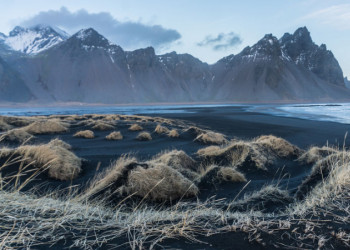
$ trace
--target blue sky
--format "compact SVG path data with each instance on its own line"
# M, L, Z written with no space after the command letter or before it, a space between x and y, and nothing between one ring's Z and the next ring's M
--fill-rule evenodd
M342 68L345 76L350 76L350 52L348 48L350 44L350 0L268 0L264 1L208 0L100 0L96 1L84 0L49 0L14 0L8 1L0 0L0 5L2 20L0 24L0 32L7 34L16 25L30 25L38 21L45 22L50 20L56 25L72 33L85 26L91 26L107 37L127 50L148 46L154 46L158 54L174 51L181 53L189 53L208 63L213 63L225 56L238 53L246 46L254 44L266 34L271 33L279 38L286 32L293 33L298 27L307 26L314 41L318 44L325 43L330 50L334 53ZM55 14L55 19L49 16Z

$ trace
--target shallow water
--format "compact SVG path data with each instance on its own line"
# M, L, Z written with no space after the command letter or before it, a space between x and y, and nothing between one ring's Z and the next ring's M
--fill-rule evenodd
M8 108L4 107L0 107L0 115L23 116L50 115L81 115L94 113L95 114L122 114L127 115L146 114L193 113L200 108L240 107L247 112L256 112L278 116L299 118L303 119L321 121L331 121L346 124L350 124L350 103L334 103L332 104L287 104L283 105L277 104L265 104L257 105L253 104L249 105L235 104L211 104L189 105L156 105L134 106L69 106L47 107L12 107Z
M334 103L330 104L297 104L275 105L252 105L245 110L250 111L259 112L276 116L291 117L311 120L322 121L328 121L342 123L346 124L350 124L350 103Z

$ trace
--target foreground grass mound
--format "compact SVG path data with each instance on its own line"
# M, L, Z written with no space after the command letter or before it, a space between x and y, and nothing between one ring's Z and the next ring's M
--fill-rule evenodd
M267 170L269 166L275 163L279 159L297 159L303 151L281 138L278 138L274 136L261 136L254 140L250 141L232 141L228 144L222 147L216 146L210 146L197 151L197 155L209 162L221 165L229 165L234 167Z
M69 150L70 146L62 141L55 139L47 144L35 145L31 145L19 146L14 152L22 156L24 161L28 164L33 164L37 168L43 171L47 171L49 177L60 180L64 181L73 179L77 177L81 171L81 159L79 158Z
M173 168L163 164L152 162L140 163L134 158L126 157L122 157L94 181L86 192L87 197L103 197L112 200L119 195L127 196L130 195L135 195L146 199L150 199L156 201L170 201L182 198L183 197L192 197L198 194L198 189L194 183L185 177L178 171Z
M25 130L21 129L11 129L3 134L0 138L0 141L4 141L20 143L26 142L30 140L32 138L34 138L34 136L26 132Z

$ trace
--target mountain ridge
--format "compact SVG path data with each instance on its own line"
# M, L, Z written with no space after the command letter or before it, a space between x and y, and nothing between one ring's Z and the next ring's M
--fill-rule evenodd
M333 54L323 45L319 46L314 43L306 26L298 29L292 34L286 33L279 39L271 34L266 35L252 46L248 46L236 55L229 55L210 65L189 54L179 54L173 52L162 55L157 55L152 47L145 48L132 51L125 51L119 46L111 42L92 28L83 29L69 37L65 38L53 45L43 49L37 53L19 52L21 56L9 54L3 57L8 65L19 74L34 97L32 101L45 102L127 103L184 102L206 102L210 101L221 102L249 101L253 102L284 101L323 101L350 100L350 91L345 88L343 73ZM13 35L24 33L22 29L14 29Z

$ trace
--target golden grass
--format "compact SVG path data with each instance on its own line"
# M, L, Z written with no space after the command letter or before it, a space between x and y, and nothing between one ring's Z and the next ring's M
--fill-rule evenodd
M177 130L175 129L173 129L169 131L168 136L168 137L173 138L178 138L180 136Z
M141 167L140 166L130 172L128 180L126 189L127 193L131 194L135 193L137 195L142 197L146 197L156 201L176 200L185 197L192 197L197 195L199 191L197 187L188 179L174 169L165 165L158 164L154 166L146 169Z
M109 130L113 130L114 129L114 125L113 127L112 125L101 122L97 122L92 128L94 130L105 131Z
M304 162L308 164L312 164L315 163L325 157L332 154L338 153L339 151L333 148L324 146L322 147L312 147L300 156L298 160Z
M17 142L22 143L28 141L32 138L34 138L34 136L28 133L22 129L11 129L0 136L0 141L6 140L5 141Z
M301 150L297 147L293 145L285 140L272 135L265 135L259 137L255 139L255 143L265 148L267 148L273 151L274 151L274 153L280 157L292 157L299 156L301 152Z
M123 138L123 136L120 131L115 131L113 132L112 132L108 135L106 137L107 140L122 140Z
M6 122L2 119L0 119L0 131L7 131L12 129L14 127L12 126Z
M203 182L216 183L220 183L224 181L227 182L245 182L247 181L244 175L236 169L231 167L225 167L214 165L209 165L205 167L201 167L199 171L200 172L200 176L199 181L203 183Z
M202 133L198 135L195 139L195 141L197 141L201 142L205 144L214 144L221 145L227 143L227 141L224 135L223 134L209 131L204 132L206 133Z
M21 146L16 149L16 152L23 156L24 160L29 164L33 164L37 167L43 170L47 170L50 177L56 179L64 181L73 179L77 177L81 171L81 160L73 153L68 150L68 144L67 144L56 139L47 144L35 145L29 145Z
M137 124L133 124L129 127L129 131L140 131L144 129L139 125Z
M163 126L159 124L158 124L155 129L154 132L156 132L158 134L165 134L169 133L169 129L168 128Z
M68 131L68 125L58 120L54 119L50 120L40 120L36 121L25 127L23 127L24 131L31 134L47 134L60 133L64 133Z
M303 151L283 139L272 136L261 136L254 140L250 141L239 141L235 140L223 146L211 146L199 149L196 154L202 158L208 159L211 162L224 161L225 164L230 164L235 167L240 167L245 165L249 162L252 162L258 169L267 170L267 167L279 158L293 158L297 159Z
M149 132L140 132L136 138L138 139L136 140L143 141L148 141L152 140L152 138Z
M94 136L94 132L90 130L82 130L84 131L79 131L74 134L73 136L76 137L84 138L88 139L92 139L96 136Z
M245 182L247 181L244 175L237 170L231 167L221 167L218 172L217 174L219 179L224 181L235 182Z
M179 199L183 197L189 197L197 195L198 189L193 182L188 179L175 169L164 164L154 162L138 163L136 158L125 156L121 157L99 176L95 179L85 193L85 195L89 197L102 191L102 197L109 197L117 194L136 195L145 199L149 199L157 201L163 201Z
M175 169L188 178L192 180L194 180L199 177L197 173L196 173L198 169L197 164L194 160L183 151L181 150L173 150L171 151L166 151L159 154L154 157L151 161L152 163L159 164L163 164L171 167Z

